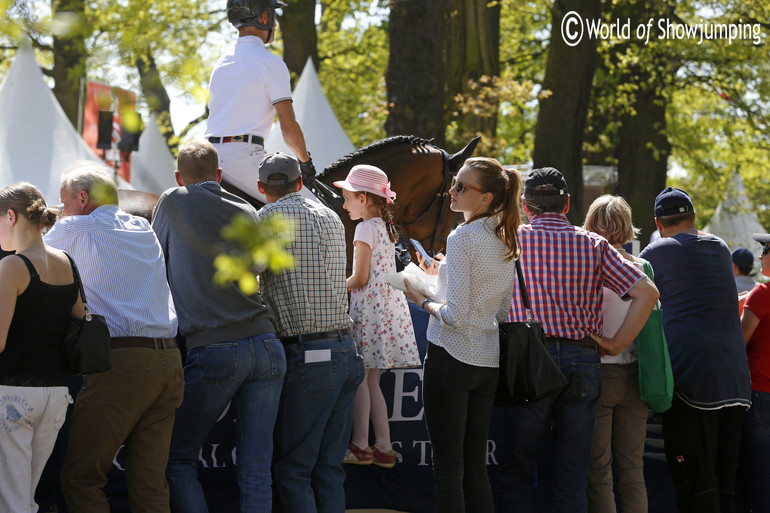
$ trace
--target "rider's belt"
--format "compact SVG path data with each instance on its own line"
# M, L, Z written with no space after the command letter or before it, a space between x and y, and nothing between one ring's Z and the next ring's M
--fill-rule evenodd
M243 142L256 144L264 146L264 138L256 135L245 134L245 135L230 136L220 137L208 137L208 141L214 144L233 142Z

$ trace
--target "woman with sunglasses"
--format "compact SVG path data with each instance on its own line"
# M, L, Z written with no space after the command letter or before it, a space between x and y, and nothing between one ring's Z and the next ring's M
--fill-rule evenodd
M743 474L746 478L750 505L754 513L770 513L770 428L770 350L770 282L757 284L750 292L746 299L741 317L741 321L751 377L751 406L744 418L741 455L741 466L744 470ZM770 234L754 234L753 238L763 246L759 256L761 274L770 279Z
M497 160L487 158L472 158L465 161L449 189L451 210L463 214L465 221L448 236L446 257L429 266L419 257L421 268L432 274L438 274L438 287L435 297L429 298L414 290L407 281L407 296L431 315L427 333L429 344L423 375L423 400L426 421L433 451L433 466L436 495L435 510L442 513L460 513L467 510L476 513L492 513L494 507L486 469L487 437L498 377L499 355L498 319L505 319L510 307L515 280L515 260L518 256L518 226L521 220L519 201L521 182L517 171L506 171Z

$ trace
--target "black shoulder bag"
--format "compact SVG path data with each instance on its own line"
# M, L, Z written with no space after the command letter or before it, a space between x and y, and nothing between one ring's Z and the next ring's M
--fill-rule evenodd
M519 260L516 260L516 267L521 297L528 319L524 322L502 323L499 328L500 346L500 357L499 378L495 401L495 405L504 407L518 405L539 400L556 393L567 387L568 382L548 352L544 344L544 332L540 322L533 319L523 274Z

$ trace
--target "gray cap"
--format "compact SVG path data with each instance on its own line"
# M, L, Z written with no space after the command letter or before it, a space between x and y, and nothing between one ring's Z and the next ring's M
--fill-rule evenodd
M273 185L283 185L297 180L300 176L300 169L299 162L294 156L281 152L277 152L272 154L268 154L261 162L259 166L259 180L262 184Z

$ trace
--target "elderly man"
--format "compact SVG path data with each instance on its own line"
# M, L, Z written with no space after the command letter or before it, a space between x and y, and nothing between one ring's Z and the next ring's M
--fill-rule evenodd
M522 250L521 262L534 317L542 322L548 350L570 384L563 392L536 402L506 410L503 450L504 467L502 478L506 481L505 506L520 512L535 512L534 491L538 449L543 436L551 436L553 447L553 488L548 511L583 513L586 509L586 490L595 414L601 386L600 357L594 335L603 351L615 354L629 345L643 327L658 297L656 288L643 272L622 257L603 237L571 225L566 216L570 206L570 198L563 175L553 167L532 170L525 183L523 208L531 223L519 227ZM601 338L603 286L632 301L626 317L613 339ZM522 322L528 318L516 290L508 322Z
M182 405L177 411L167 472L174 511L188 513L207 512L206 500L198 478L199 450L229 402L237 409L236 436L238 482L241 489L240 511L252 513L271 511L271 464L273 449L273 432L286 366L283 347L277 337L270 310L259 294L245 295L235 283L222 288L214 283L214 258L229 247L220 233L238 214L256 221L257 211L244 200L223 190L219 183L221 176L216 149L205 140L185 143L179 150L176 178L180 187L168 190L159 199L152 223L166 258L169 284L173 293L179 317L180 333L186 339L185 391Z
M674 484L679 512L734 512L735 478L740 444L742 419L750 400L750 377L736 297L737 293L728 246L719 237L699 231L695 226L695 211L689 195L684 190L668 187L657 196L654 208L655 219L662 238L648 246L640 255L651 263L660 293L663 326L668 345L674 378L674 395L671 409L663 415L664 448Z
M111 334L112 370L84 376L70 422L70 437L61 475L62 489L70 511L81 513L109 513L109 504L102 489L107 483L107 474L120 447L125 441L125 463L129 505L132 511L148 513L169 513L169 497L165 474L175 410L181 403L184 387L180 354L176 344L177 318L168 284L162 251L154 232L146 220L121 211L117 205L117 190L107 166L92 162L78 162L66 169L61 178L61 199L64 205L64 216L44 238L46 243L69 253L77 263L90 309L105 316Z
M357 353L350 329L352 322L349 316L346 283L346 254L344 228L338 214L316 202L303 198L299 193L302 183L299 162L289 154L278 153L266 156L260 165L258 186L270 202L257 213L262 220L279 214L294 221L297 228L295 240L287 249L296 259L295 267L276 274L268 272L261 273L262 294L276 310L278 331L286 351L287 370L275 432L274 470L277 510L287 513L345 513L345 502L343 461L352 430L353 400L364 375L363 360Z

